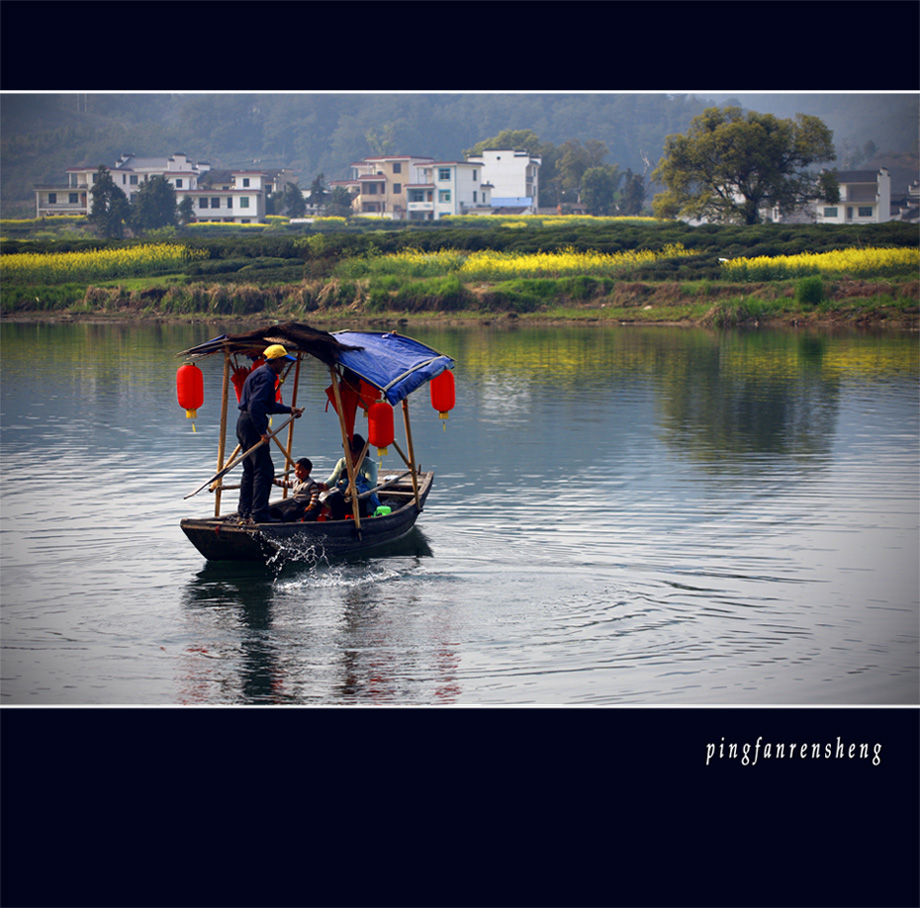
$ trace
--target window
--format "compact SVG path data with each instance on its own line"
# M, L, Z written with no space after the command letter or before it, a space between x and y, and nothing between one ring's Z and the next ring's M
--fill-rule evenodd
M183 182L182 178L177 178L176 180L176 184L175 184L177 189L183 188Z
M240 208L249 208L249 197L240 197Z
M138 175L134 174L130 175L129 180L130 185L138 185Z
M450 181L450 168L438 168L438 181Z
M69 193L69 204L78 204L78 193Z
M48 204L57 204L57 194L54 192L50 192L48 196Z
M402 187L400 183L394 183L393 186L393 193L396 194L401 194L402 190Z
M213 208L220 208L220 197L212 197L210 201L211 202L210 207Z
M247 176L242 179L242 184L244 188L248 188L250 185L250 180Z
M477 171L474 169L472 172L472 178L475 183L477 180Z
M208 208L208 199L203 197L198 199L198 205L199 209L204 209Z
M232 209L233 205L233 200L232 196L227 198L227 207Z
M438 195L438 199L440 203L449 203L451 200L451 194L450 190L440 190Z
M477 203L477 191L474 190L473 193L473 198L472 200L474 204Z
M823 216L827 218L836 218L838 215L838 209L835 207L825 207L823 211Z
M872 207L858 207L858 217L870 217L873 215L873 211Z
M393 172L394 174L401 173L401 163L397 162L394 162L393 167Z
M416 203L425 201L425 194L424 190L416 189L410 189L408 192L408 201L411 202L416 202Z

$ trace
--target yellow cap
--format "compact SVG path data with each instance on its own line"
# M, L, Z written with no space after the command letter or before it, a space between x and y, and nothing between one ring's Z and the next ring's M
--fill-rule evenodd
M273 360L283 357L292 361L296 361L296 357L288 354L284 346L277 344L272 344L263 351L263 355L266 360Z

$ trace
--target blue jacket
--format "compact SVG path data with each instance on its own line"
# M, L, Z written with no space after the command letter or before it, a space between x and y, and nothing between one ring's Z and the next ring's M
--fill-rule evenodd
M266 364L251 372L246 379L241 393L239 407L240 411L247 411L258 434L262 435L268 432L268 414L277 413L292 413L291 407L277 402L275 387L277 376Z

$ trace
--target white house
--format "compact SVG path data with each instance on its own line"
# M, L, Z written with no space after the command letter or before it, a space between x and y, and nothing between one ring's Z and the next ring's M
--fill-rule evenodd
M447 215L481 211L490 212L491 185L483 179L484 168L478 163L447 161L436 161L430 157L407 155L372 156L351 164L352 180L331 183L344 186L354 193L353 208L357 214L377 215L383 218L413 220L436 220Z
M174 188L178 203L186 196L191 196L197 220L214 220L247 223L264 220L266 195L277 188L268 172L255 170L212 171L210 164L203 162L194 163L182 152L166 157L141 157L131 154L123 154L115 166L108 169L115 184L131 201L143 184L153 176L163 176ZM98 177L98 167L83 167L67 168L67 183L60 185L35 185L36 217L66 214L89 215L92 204L92 188Z
M196 188L198 179L211 168L207 162L192 163L184 153L177 153L167 158L142 158L132 154L122 154L120 159L109 171L117 187L123 191L130 201L144 182L154 175L164 176L178 192ZM98 166L67 168L67 182L63 184L34 186L37 217L65 214L88 215L92 204L91 191L98 175Z
M531 213L536 213L537 199L539 192L539 170L543 160L539 156L531 156L528 152L508 149L486 149L481 154L468 157L467 162L481 164L492 188L491 195L492 207L523 207Z
M241 223L261 222L265 219L266 196L272 189L265 172L244 170L223 170L209 172L194 189L177 189L177 201L181 203L183 195L192 199L196 220Z
M420 181L407 186L408 220L438 220L447 215L491 212L491 184L483 179L483 166L477 163L448 161L432 162L419 168Z
M878 223L891 220L891 189L888 169L883 167L877 170L851 171L841 171L836 174L840 185L840 201L835 205L818 203L816 213L816 223L862 224L867 223Z

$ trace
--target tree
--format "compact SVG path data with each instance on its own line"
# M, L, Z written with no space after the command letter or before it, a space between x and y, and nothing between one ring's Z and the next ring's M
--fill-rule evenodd
M639 174L635 174L628 168L624 178L623 188L617 203L617 213L624 216L637 215L641 212L646 193L643 178Z
M693 119L688 134L669 135L665 141L664 155L652 176L667 188L653 200L653 210L658 217L706 218L745 224L758 224L761 208L776 206L784 213L796 210L807 202L820 199L835 202L833 180L822 174L807 169L811 164L835 159L832 133L818 117L798 114L793 121L751 111L745 117L739 107L708 108Z
M531 129L517 130L505 129L494 137L482 140L463 152L465 157L480 155L485 149L512 149L526 152L533 156L539 156L543 154L544 146L539 137Z
M121 238L124 234L124 227L130 215L130 205L124 192L116 186L110 173L103 164L97 170L95 181L91 190L92 199L89 219L104 237Z
M581 180L581 198L589 214L597 216L611 215L615 205L617 188L622 176L617 165L607 165L588 168L584 173Z
M177 213L178 220L180 224L185 225L192 223L195 219L195 213L194 204L191 197L186 195L178 206Z
M352 213L352 197L348 190L341 186L337 186L332 191L330 199L326 207L328 215L335 216L346 217Z
M177 222L177 207L175 190L163 175L154 175L141 185L133 201L130 223L133 229L139 233L167 226L175 226Z
M559 149L560 153L557 159L556 167L561 178L561 185L564 190L575 193L578 201L582 201L581 195L583 175L590 169L601 167L604 158L608 152L608 148L603 142L593 139L583 143L579 140L569 139Z
M329 192L326 186L324 173L320 173L311 184L310 191L307 201L310 205L317 209L321 208L326 204Z
M301 218L306 214L306 201L298 184L287 181L281 202L282 208L290 217Z
M396 143L394 134L395 130L395 124L391 123L384 124L381 134L374 129L370 129L365 133L365 138L369 148L374 156L384 156L393 153Z

